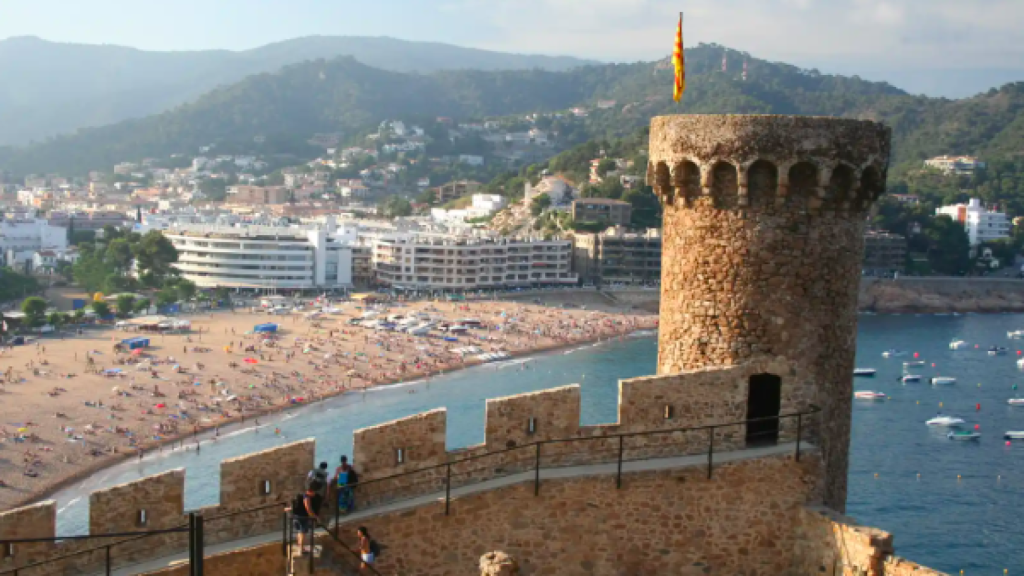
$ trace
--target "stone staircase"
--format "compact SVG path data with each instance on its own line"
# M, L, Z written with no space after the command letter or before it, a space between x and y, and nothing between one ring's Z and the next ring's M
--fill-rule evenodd
M313 552L312 572L310 568L310 555L298 556L299 550L297 545L293 543L290 565L288 575L293 576L325 576L329 575L338 576L359 576L358 564L353 556L339 543L327 534L321 533L316 536Z

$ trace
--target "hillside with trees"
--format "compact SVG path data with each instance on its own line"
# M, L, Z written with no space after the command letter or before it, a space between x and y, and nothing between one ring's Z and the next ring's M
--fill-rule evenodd
M912 96L888 84L826 74L762 60L715 45L703 45L687 50L688 88L681 103L671 102L672 70L667 61L585 66L565 71L521 70L486 71L448 70L425 74L391 72L367 66L351 58L305 62L216 89L193 102L157 116L79 131L32 147L0 149L0 167L19 175L44 171L75 175L94 169L107 169L115 163L190 151L215 142L221 150L241 146L256 153L313 155L305 140L317 132L367 133L384 118L435 117L472 118L558 111L581 105L590 109L581 132L566 140L573 142L626 136L647 125L653 115L672 113L754 113L828 115L879 120L894 127L894 174L906 173L926 157L947 153L1016 159L1024 145L1024 83L1011 84L968 99L952 100ZM729 70L721 71L722 54L727 54ZM545 117L537 122L541 129L554 121ZM742 79L743 61L748 63L747 80ZM266 139L260 145L253 142L258 135Z

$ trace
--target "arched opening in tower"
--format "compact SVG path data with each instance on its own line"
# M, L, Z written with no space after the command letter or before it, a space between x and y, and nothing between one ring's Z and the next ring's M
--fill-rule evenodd
M730 208L735 206L738 201L738 177L736 167L728 162L720 161L713 166L712 173L712 196L715 207L720 208Z
M778 185L778 168L773 164L765 160L758 160L751 165L748 170L748 197L750 206L772 206L777 195Z
M777 375L766 373L752 375L749 379L747 405L746 444L752 446L774 445L779 440L779 417L781 406L781 378Z

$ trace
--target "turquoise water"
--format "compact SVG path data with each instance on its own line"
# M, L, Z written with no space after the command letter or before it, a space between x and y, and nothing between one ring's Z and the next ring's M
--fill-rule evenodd
M855 403L848 513L860 521L895 533L898 554L951 573L994 574L1024 568L1024 535L1016 516L1024 503L1024 442L1006 447L1001 437L1005 430L1024 429L1024 409L1007 406L1006 399L1017 394L1011 387L1024 381L1015 364L1017 348L1005 332L1024 327L1024 315L976 316L861 316L857 366L872 366L880 371L875 379L856 379L856 388L883 391L891 397L886 403ZM583 424L611 423L616 419L617 379L651 374L655 371L656 339L640 336L531 358L528 370L521 370L522 360L470 369L424 383L378 389L342 397L262 422L268 427L281 426L285 438L276 438L267 430L257 434L250 429L223 429L219 442L205 441L201 452L166 451L101 472L88 481L58 494L60 535L87 532L87 499L80 494L174 468L186 467L186 509L217 503L220 460L313 436L317 439L318 460L336 461L338 455L351 452L352 430L440 407L447 407L449 449L482 442L485 399L573 383L581 383ZM933 387L926 383L903 385L897 381L905 358L883 359L880 354L889 347L917 351L928 364L916 373L958 377L954 386ZM927 428L923 423L937 412L942 401L944 411L981 426L981 442L951 442L941 432ZM955 337L982 346L978 350L950 351L947 343ZM990 357L984 351L990 345L1012 346L1010 356Z

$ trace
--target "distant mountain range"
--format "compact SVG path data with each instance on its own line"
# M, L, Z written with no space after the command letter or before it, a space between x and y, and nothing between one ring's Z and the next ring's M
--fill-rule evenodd
M98 126L159 113L197 97L221 85L229 85L253 74L275 71L284 66L305 61L350 56L369 66L397 72L423 73L459 69L493 70L524 69L564 70L591 62L573 58L500 53L437 43L407 41L381 37L303 37L240 52L221 50L186 52L152 52L117 46L55 43L32 37L19 37L0 41L0 145L21 145L85 127Z
M894 128L894 162L911 165L926 157L946 153L1009 157L1020 156L1024 147L1024 83L1011 84L971 98L956 100L913 96L890 85L856 78L821 74L785 64L769 62L715 45L703 45L687 50L688 87L682 103L671 102L672 71L668 61L581 66L562 71L528 70L443 70L420 74L385 71L348 58L303 62L214 89L195 100L158 115L85 130L34 146L0 149L0 166L18 174L52 171L74 176L92 169L109 170L115 162L193 152L200 146L217 142L218 150L253 149L256 135L265 139L258 153L310 153L304 142L315 132L355 133L373 128L383 119L447 116L465 118L560 110L579 105L593 108L585 123L586 137L603 138L627 134L648 123L652 115L671 113L753 113L827 115L882 120ZM593 109L598 100L614 100L617 104L606 110ZM729 71L720 70L723 53L728 54ZM749 66L746 81L742 76L743 61Z

